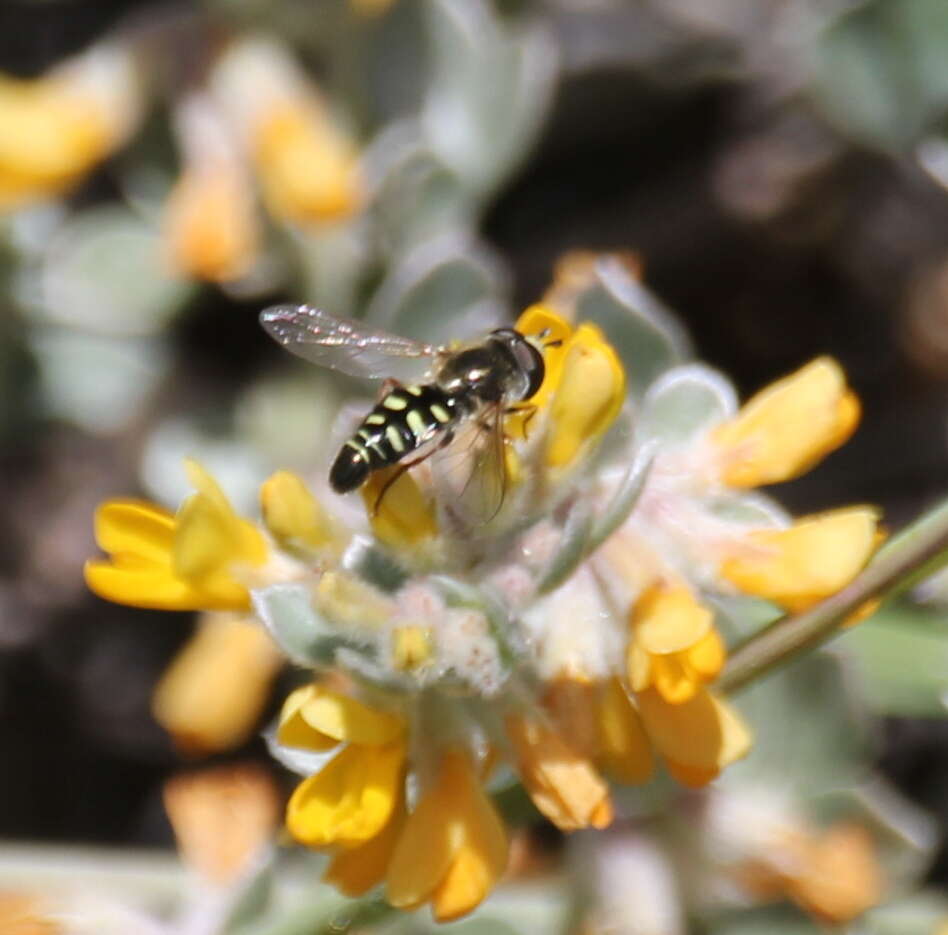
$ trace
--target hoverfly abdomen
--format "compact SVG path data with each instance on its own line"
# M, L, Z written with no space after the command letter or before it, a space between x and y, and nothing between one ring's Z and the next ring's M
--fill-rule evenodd
M337 493L344 493L355 489L363 484L371 472L397 463L424 445L443 435L459 418L458 400L435 385L425 384L397 388L387 394L372 410L340 451L330 470L330 484Z

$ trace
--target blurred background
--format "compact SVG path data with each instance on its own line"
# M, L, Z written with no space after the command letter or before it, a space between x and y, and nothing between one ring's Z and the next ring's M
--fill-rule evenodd
M948 7L944 0L350 0L209 0L175 3L116 0L3 0L0 9L0 604L0 837L9 841L171 848L172 836L162 802L162 782L192 760L151 715L154 687L194 630L191 615L136 611L97 600L83 586L82 563L95 552L91 517L107 496L139 495L174 506L187 489L180 458L193 454L217 475L239 508L253 512L256 487L271 469L321 466L338 388L314 368L297 366L259 331L257 312L276 301L307 301L433 341L509 319L545 292L564 253L585 250L631 253L646 286L691 332L694 354L728 373L745 394L824 352L840 358L864 404L864 421L854 440L818 470L776 492L797 513L862 501L880 504L894 529L945 493L948 470ZM941 639L923 692L903 687L872 708L871 760L904 796L948 829L948 641ZM231 749L203 750L211 762L269 758L255 732L273 713L274 700ZM948 882L948 851L933 844L925 879L936 888ZM937 581L924 613L942 620Z

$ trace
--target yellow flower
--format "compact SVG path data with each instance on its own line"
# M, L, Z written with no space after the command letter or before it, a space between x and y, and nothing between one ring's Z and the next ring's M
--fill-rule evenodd
M652 686L664 700L673 704L685 702L694 697L703 684L714 678L723 666L725 655L723 643L714 626L712 613L697 602L689 589L682 584L659 583L651 587L635 604L631 620L631 634L627 657L627 671L630 687L638 693Z
M281 714L278 738L284 745L319 751L327 751L338 745L340 749L325 766L300 784L293 793L287 807L287 828L296 840L311 847L343 846L352 847L363 844L380 833L390 821L402 794L406 749L403 720L395 715L371 708L349 696L318 685L311 685L297 690L287 700Z
M711 435L723 482L731 487L746 488L786 481L802 474L848 439L858 424L860 410L857 397L846 387L845 376L838 363L830 358L820 357L796 372L764 389L745 404L735 418L717 428Z
M842 589L862 570L878 544L878 511L870 507L849 507L797 520L790 528L757 530L746 535L746 547L723 563L720 574L743 592L768 599L793 612L799 612Z
M485 898L507 866L508 843L502 821L482 788L469 758L457 749L442 754L435 779L431 787L424 790L416 808L408 817L389 866L387 878L387 899L394 906L409 910L430 901L434 918L440 922L453 920L471 911Z
M381 831L364 842L350 848L340 848L332 858L323 876L325 881L334 885L347 897L356 898L363 895L384 880L407 816L403 794L396 803L391 816Z
M398 715L373 708L348 695L319 684L313 684L299 688L288 697L281 712L277 739L288 746L320 751L324 751L344 742L373 746L385 745L402 739L405 729L404 720Z
M163 675L155 691L152 708L155 719L171 734L179 748L188 753L204 755L228 750L243 743L253 730L267 701L272 683L283 664L283 657L261 625L254 620L222 614L208 615Z
M54 914L45 907L37 894L18 890L0 890L0 931L7 935L65 935L65 929L53 918Z
M850 922L881 901L884 894L885 882L873 839L863 826L843 820L821 833L805 826L788 828L768 847L767 852L743 868L742 879L749 889L763 898L784 896L792 900L820 921L836 926Z
M171 267L185 274L213 282L224 282L240 278L249 272L255 260L258 249L258 229L249 180L234 164L221 160L207 160L207 164L187 167L171 192L164 210L164 241Z
M561 371L550 405L551 426L546 449L546 462L552 468L562 468L572 463L606 432L622 408L625 397L625 374L617 354L595 325L587 322L580 325L566 342Z
M248 764L222 766L173 777L165 784L163 797L166 810L174 831L181 857L206 880L220 884L235 882L272 841L279 815L280 797L273 778L260 767Z
M405 745L399 741L384 745L372 746L348 744L335 755L326 766L298 786L291 797L287 809L287 828L296 840L311 847L338 845L345 847L363 843L378 834L391 818L404 777Z
M650 781L654 771L654 760L650 743L637 708L627 694L619 679L613 678L606 681L601 687L596 706L599 724L598 762L607 773L621 783L636 785Z
M0 75L0 125L4 128L0 138L0 209L10 209L34 199L58 195L70 187L125 139L137 117L139 106L135 75L130 57L124 50L110 46L101 46L60 66L41 78L26 81Z
M395 668L400 671L409 671L417 669L430 660L433 654L432 638L430 629L415 625L407 625L395 629L393 633L393 641L392 662Z
M652 743L665 760L669 772L682 784L694 787L703 785L715 778L724 767L747 754L752 740L749 730L735 710L724 700L702 687L685 702L673 704L668 702L652 687L636 694L641 719Z
M613 814L608 788L589 760L573 751L555 730L541 724L540 720L513 714L506 719L507 732L517 757L519 775L538 810L565 832L588 827L604 828L612 822Z
M249 608L249 593L241 573L267 561L267 549L263 536L253 524L237 516L213 478L194 461L186 462L190 481L199 491L185 501L176 515L152 503L130 500L112 500L101 505L96 513L95 530L97 544L111 556L109 560L89 561L84 569L88 587L101 597L132 606L172 610L244 610Z
M439 530L433 505L407 470L403 471L396 481L390 483L392 476L401 469L395 466L373 472L360 490L374 534L382 542L394 548L411 547L435 536Z
M287 100L262 112L252 140L253 153L268 208L274 216L302 224L343 219L358 211L362 200L362 181L355 149L331 123L323 107L312 100Z
M331 519L298 476L288 471L278 471L261 486L260 495L262 516L267 529L278 543L292 552L319 550L326 548L337 550L344 544L344 538Z
M515 327L522 335L536 339L543 346L544 378L536 393L528 401L529 405L542 411L548 404L555 390L559 385L568 343L573 330L572 326L551 309L540 303L527 308L517 320ZM505 423L506 433L512 438L526 438L539 416L538 412L530 417L528 409L527 413L508 416Z

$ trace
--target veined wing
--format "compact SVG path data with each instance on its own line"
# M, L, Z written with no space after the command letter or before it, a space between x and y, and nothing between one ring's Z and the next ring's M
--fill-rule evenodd
M260 315L261 325L273 339L293 353L309 361L352 376L373 379L393 378L408 380L417 378L424 362L437 356L441 350L438 346L418 342L371 327L360 321L334 316L310 305L277 305L264 310Z
M455 440L446 448L434 455L433 472L444 502L464 521L474 526L486 525L495 518L503 506L507 489L506 450L503 427L503 407L499 404L491 404L483 409L480 414L459 427Z

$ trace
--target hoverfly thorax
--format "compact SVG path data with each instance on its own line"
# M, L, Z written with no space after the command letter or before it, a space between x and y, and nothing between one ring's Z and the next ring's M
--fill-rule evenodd
M443 365L437 376L437 385L447 393L454 395L469 395L485 403L498 403L502 401L521 401L533 395L542 383L544 368L542 354L522 335L513 329L505 328L492 331L484 342L452 355Z

